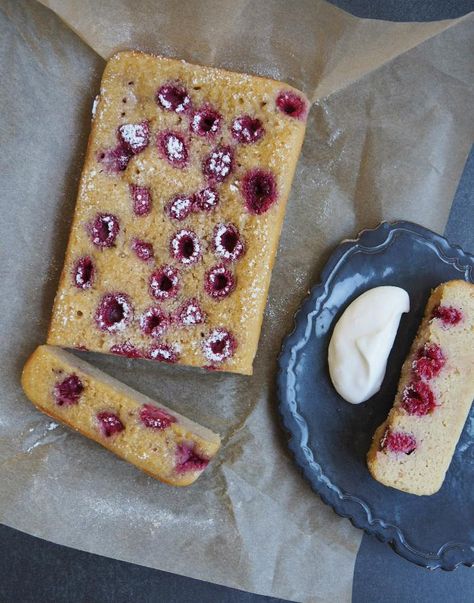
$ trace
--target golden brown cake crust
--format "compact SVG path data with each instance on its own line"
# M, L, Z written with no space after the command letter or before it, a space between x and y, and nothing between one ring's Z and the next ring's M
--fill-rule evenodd
M109 353L114 348L133 347L142 357L149 357L154 346L170 348L177 352L172 359L184 364L250 374L258 343L270 279L290 188L304 135L308 103L302 93L281 82L207 67L199 67L134 51L115 54L105 68L89 141L72 228L48 336L48 343ZM99 157L117 148L118 127L144 123L149 125L149 141L146 148L129 157L125 169L110 174ZM96 315L103 295L125 293L134 310L126 328L112 332L98 329ZM210 186L218 191L219 203L213 211L192 211L181 221L169 217L170 202L177 196L194 195ZM179 293L168 300L157 300L150 292L150 276L164 264L179 270ZM200 247L200 259L191 266L171 255L172 240L181 229L195 233ZM160 153L162 136L168 132L179 133L187 146L188 162L183 169L170 164ZM165 110L157 100L157 90L170 83L188 91L192 113ZM117 216L119 231L111 247L94 246L91 226L99 213ZM233 224L245 251L235 259L221 258L215 245L218 227ZM206 161L217 148L231 148L233 171L221 181L208 176ZM140 328L140 319L151 306L159 306L169 318L166 331L153 339ZM196 116L211 107L220 115L218 133L210 138L193 133ZM213 269L224 265L234 283L228 296L216 297L205 284L215 277ZM182 304L190 299L197 301L206 322L184 327L175 320ZM251 143L235 140L235 121L248 115L262 126ZM260 214L248 210L248 192L253 186L269 198L268 186L276 188L272 203ZM130 185L148 188L151 194L151 212L136 216ZM78 259L87 257L95 268L91 286L80 288L74 282ZM232 334L227 340L229 354L221 360L202 342L211 341L216 329ZM302 113L290 115L279 109L280 100L293 97L302 102ZM133 247L137 240L153 245L154 258L139 260ZM256 169L271 175L272 181L262 181L253 176Z
M218 435L162 405L135 391L67 352L53 346L43 345L35 350L24 366L21 382L26 395L40 411L86 436L160 481L175 486L185 486L194 482L208 463L216 454L220 446L220 439ZM73 403L58 403L57 385L72 375L79 379L83 389ZM120 432L106 437L97 416L104 411L117 415L123 426ZM158 429L156 417L152 414L147 426L142 420L142 408L159 409L158 418L163 417L165 422ZM150 429L150 420L155 427ZM183 454L191 459L183 459Z
M376 430L367 458L369 470L373 477L384 484L409 493L427 495L437 492L442 485L474 397L474 284L461 280L453 280L436 287L429 298L419 330L403 367L394 404L385 422Z

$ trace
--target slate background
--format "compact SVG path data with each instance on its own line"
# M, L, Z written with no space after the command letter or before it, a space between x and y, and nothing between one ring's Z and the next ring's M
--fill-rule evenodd
M202 603L285 603L280 599L260 596L79 551L50 543L4 526L0 526L0 603L138 603L187 603L191 601ZM462 567L454 572L430 572L412 565L394 554L388 546L365 534L356 561L353 590L353 603L429 603L466 603L474 600L474 569ZM458 17L474 10L474 0L331 0L333 4L359 17L384 19L396 21L427 21ZM474 151L471 151L457 191L445 234L450 241L460 245L467 251L474 252Z

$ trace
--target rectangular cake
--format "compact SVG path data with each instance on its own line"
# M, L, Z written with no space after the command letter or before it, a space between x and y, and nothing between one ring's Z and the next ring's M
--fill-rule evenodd
M290 188L304 136L308 102L301 92L277 81L200 66L128 50L114 55L106 65L97 102L64 266L54 306L48 344L250 374L256 352L272 269Z
M171 485L184 486L193 483L199 476L220 448L220 439L218 435L132 389L70 353L53 346L44 345L37 348L25 365L22 376L22 386L27 396L39 410L85 435L153 477Z
M381 483L406 492L421 495L428 495L437 492L442 485L474 398L474 284L459 280L454 280L438 286L429 298L423 320L409 354L403 366L395 401L386 421L377 429L368 456L368 467L373 477Z

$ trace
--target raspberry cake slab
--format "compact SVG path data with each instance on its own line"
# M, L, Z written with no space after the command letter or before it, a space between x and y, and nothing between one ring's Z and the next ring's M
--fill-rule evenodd
M442 485L474 398L474 285L465 281L455 280L438 286L433 292L428 302L423 320L408 356L403 366L394 405L387 419L376 431L368 456L368 467L373 477L385 485L413 494L428 495L437 492Z
M117 53L106 65L96 108L64 267L55 301L48 344L250 374L257 347L265 304L288 195L304 135L308 103L302 93L281 82L194 65L131 51Z
M27 396L39 410L83 434L155 478L174 486L188 486L196 480L220 448L220 439L218 435L132 389L73 355L54 346L44 345L37 348L25 365L22 376L22 386Z

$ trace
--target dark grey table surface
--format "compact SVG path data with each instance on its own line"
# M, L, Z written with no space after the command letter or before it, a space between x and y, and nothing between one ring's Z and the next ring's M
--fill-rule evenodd
M200 581L90 554L50 543L4 526L0 526L0 603L126 603L130 602L153 603L223 602L228 603L275 603L283 600L255 595ZM474 569L462 567L454 572L430 572L412 565L399 557L386 545L365 535L356 559L352 603L466 603L474 601ZM457 17L474 10L474 0L333 0L332 3L358 16L399 21L425 21ZM445 234L450 241L459 245L474 254L474 153L471 151L457 191Z

